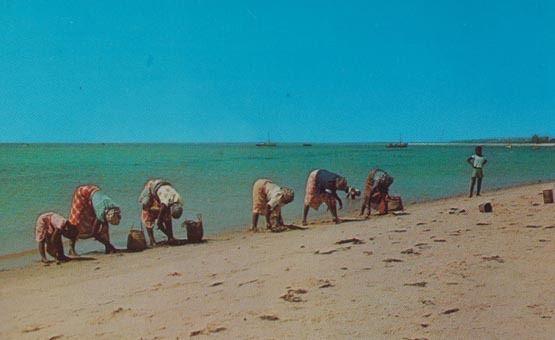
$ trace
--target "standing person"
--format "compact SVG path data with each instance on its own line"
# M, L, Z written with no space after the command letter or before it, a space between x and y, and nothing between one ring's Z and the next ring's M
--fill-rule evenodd
M281 207L293 201L294 199L294 191L288 188L279 186L268 179L259 179L253 184L252 194L253 198L252 221L252 231L258 231L257 227L259 215L264 215L266 219L266 227L271 230L274 227L282 227L284 223L281 213ZM276 216L276 225L272 226L271 216Z
M389 195L388 190L394 180L388 173L380 169L376 168L371 170L365 182L364 199L361 209L360 216L364 215L365 209L369 209L366 216L367 219L371 213L371 204L374 203L378 205L378 210L380 215L387 214L388 210L388 201Z
M307 225L307 217L310 206L317 211L322 203L325 203L333 216L336 224L342 223L337 214L336 201L339 203L339 209L342 209L342 202L337 194L336 190L347 190L347 180L343 177L339 175L323 169L318 169L311 172L307 180L304 204L303 219L302 225Z
M487 162L486 158L482 155L482 146L477 146L475 149L475 154L469 157L467 161L473 168L471 180L470 191L469 197L473 196L474 187L477 181L476 196L480 196L482 182L483 176L483 168Z
M67 261L71 259L64 254L62 239L62 235L67 238L72 239L76 237L78 233L78 229L74 227L62 216L53 212L47 212L40 215L37 219L35 226L35 237L38 244L38 250L41 257L41 262L48 263L46 255L47 252L59 261Z
M147 230L150 242L150 246L154 246L156 242L154 237L154 233L153 229L155 222L160 230L167 236L169 245L178 243L174 237L173 232L172 219L179 219L183 212L183 201L179 193L173 187L170 183L161 179L151 179L145 184L144 188L139 197L139 203L142 207L141 219Z
M85 239L93 237L104 245L106 254L117 252L117 249L110 243L109 230L109 224L118 225L121 219L121 213L120 209L112 200L112 199L103 193L97 185L85 185L77 187L73 196L71 210L69 219L69 223L77 228L79 232L78 235L70 240L70 255L77 255L75 248L76 238Z

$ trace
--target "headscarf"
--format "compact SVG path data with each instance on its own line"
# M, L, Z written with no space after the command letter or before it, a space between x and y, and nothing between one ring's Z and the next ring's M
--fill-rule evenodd
M181 216L183 212L183 208L181 204L179 203L174 203L170 205L170 210L171 216L175 219L179 219Z
M282 187L282 196L281 201L283 204L287 204L293 201L294 199L294 190L286 187Z
M100 191L98 191L93 194L92 199L92 203L97 219L102 222L106 222L105 214L108 210L115 209L120 210L120 208L115 204L111 198Z

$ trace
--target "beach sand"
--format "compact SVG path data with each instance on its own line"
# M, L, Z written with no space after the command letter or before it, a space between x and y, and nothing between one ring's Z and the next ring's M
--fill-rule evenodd
M552 338L555 331L555 204L543 204L541 190L553 187L554 183L542 183L486 193L478 198L458 197L407 206L405 215L373 216L370 220L346 222L338 225L327 223L313 224L306 230L294 230L281 233L256 233L244 232L222 235L203 244L177 247L163 247L135 254L93 255L94 260L47 266L37 264L0 273L0 338L63 338L196 338L212 337L258 339L309 338ZM478 204L492 201L494 212L489 214L478 212ZM355 238L361 241L335 243Z

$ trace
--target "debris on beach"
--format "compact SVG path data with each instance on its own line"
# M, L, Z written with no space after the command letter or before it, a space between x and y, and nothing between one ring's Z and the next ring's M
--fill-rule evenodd
M503 263L505 262L504 259L497 255L493 256L483 256L482 259L486 261L495 261L499 263Z
M218 286L223 284L223 281L217 281L212 283L208 286L213 287Z
M249 281L239 283L238 286L239 287L252 283L258 282L258 279L254 279Z
M449 309L442 312L442 314L445 314L446 315L454 313L459 311L461 309L457 308L451 308L453 309Z
M335 242L335 244L344 244L348 243L359 244L364 244L365 242L357 238L352 238L348 239L345 239Z
M306 294L308 291L304 289L289 289L285 295L280 296L280 298L288 302L306 302L301 297L296 294Z
M167 275L169 276L182 276L182 274L178 272L172 272Z
M259 318L263 320L271 321L275 321L279 320L279 317L275 315L271 314L264 314L266 315L261 315Z
M207 327L201 330L193 331L190 333L190 337L201 335L208 335L212 333L216 333L227 330L227 328L225 327Z
M352 248L349 245L348 247L344 247L328 249L324 250L317 250L314 254L326 255L334 253L338 251L348 250Z
M491 213L493 210L492 204L490 202L486 202L479 205L479 211L483 213Z
M396 216L409 215L409 213L404 211L393 211L392 214Z
M434 242L446 242L446 240L444 239L434 239Z
M479 222L475 224L478 226L482 226L491 225L491 223L485 222Z
M411 248L401 251L401 254L407 254L420 255L420 253L413 250L415 249L412 248Z
M368 255L373 255L373 253L374 252L370 251L366 250L368 251L363 251L363 254Z
M405 229L394 229L396 230L392 230L392 232L401 233L408 231Z
M466 214L466 209L456 208L457 207L453 207L449 209L448 214Z
M23 330L22 329L22 333L28 333L35 332L45 327L46 326L31 326L27 328Z
M422 282L409 283L405 283L404 286L408 286L421 287L426 287L427 283L426 281L422 281Z
M403 260L394 258L386 258L388 259L384 259L383 262L389 263L398 262L403 262Z
M325 288L334 287L334 284L333 284L327 279L323 280L319 280L319 288Z
M531 225L526 225L526 228L542 228L542 225L535 225L529 224Z

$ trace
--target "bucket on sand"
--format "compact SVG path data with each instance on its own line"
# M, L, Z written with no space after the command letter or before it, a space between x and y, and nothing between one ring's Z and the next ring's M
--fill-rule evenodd
M553 190L551 189L545 189L547 190L543 190L543 199L545 204L547 204L554 203Z
M131 229L129 232L127 242L127 249L130 251L137 252L145 250L147 248L147 244L145 236L143 230L137 230Z
M183 227L186 227L187 233L187 241L190 243L198 243L202 242L203 234L203 228L202 215L198 213L197 217L198 221L189 220L185 220L183 223Z
M400 211L404 210L404 209L401 197L399 196L392 196L388 197L388 211Z
M486 202L479 205L479 211L483 213L491 213L493 209L492 210L492 206L490 202Z

